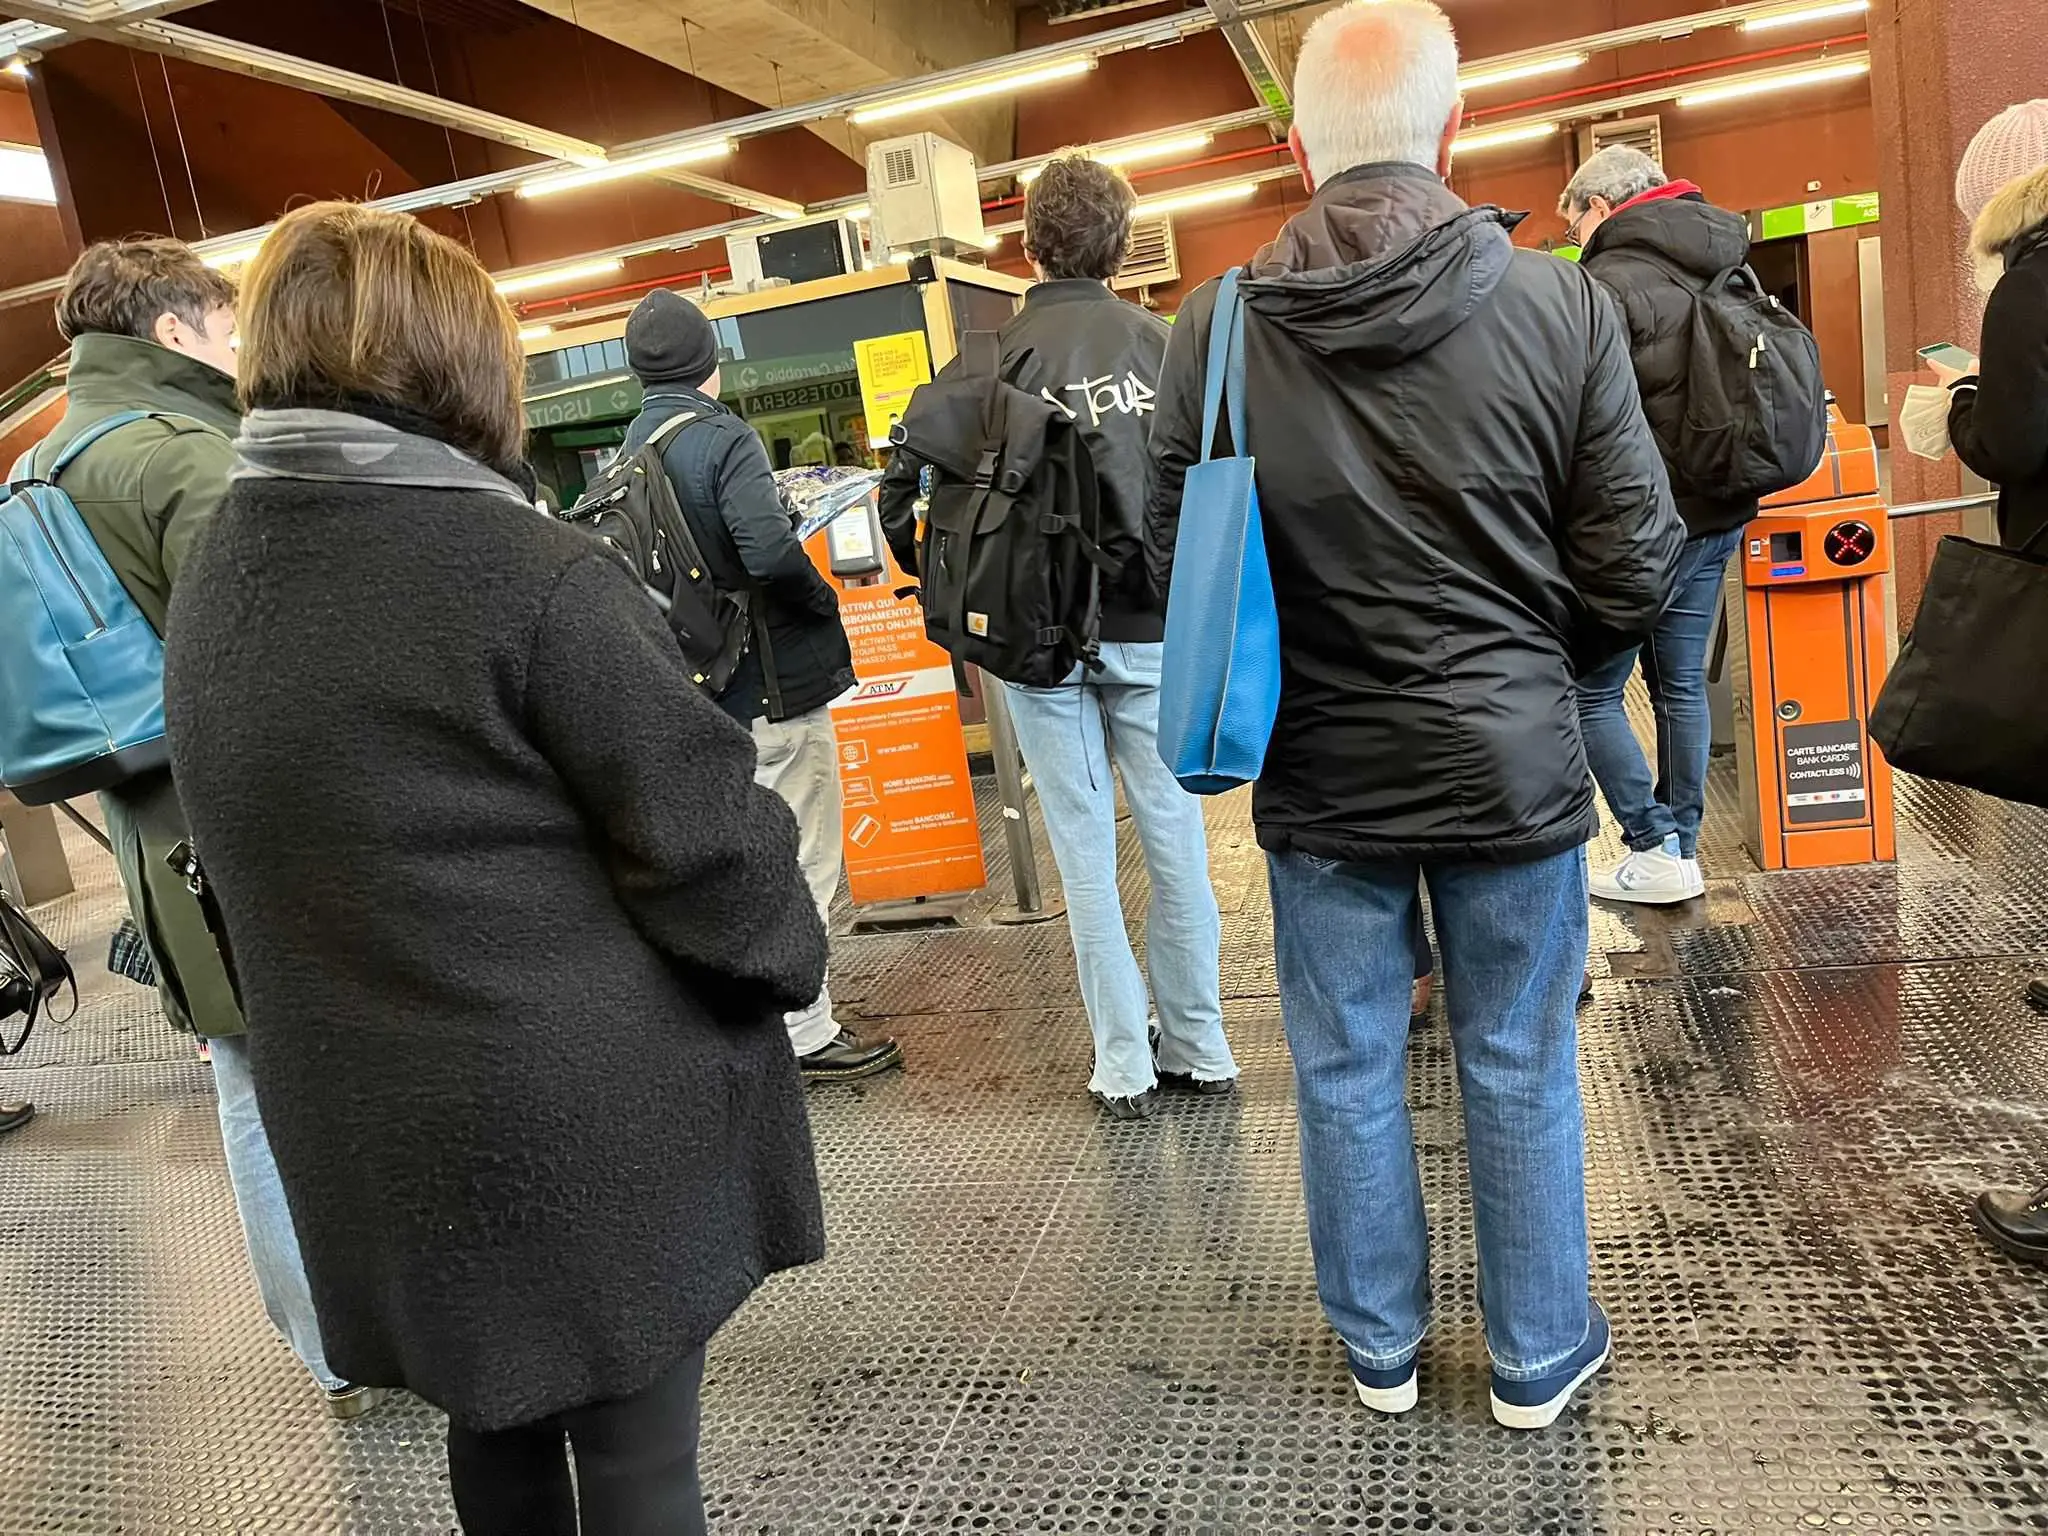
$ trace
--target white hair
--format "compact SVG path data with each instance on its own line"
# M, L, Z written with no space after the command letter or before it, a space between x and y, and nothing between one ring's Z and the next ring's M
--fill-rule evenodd
M1578 170L1560 199L1559 212L1569 218L1589 209L1592 197L1599 197L1616 209L1646 192L1667 184L1670 178L1650 155L1628 145L1612 145L1591 156Z
M1457 42L1451 22L1431 0L1351 0L1318 20L1304 38L1294 80L1294 118L1312 177L1318 185L1356 166L1390 162L1415 163L1435 171L1444 134L1460 101Z

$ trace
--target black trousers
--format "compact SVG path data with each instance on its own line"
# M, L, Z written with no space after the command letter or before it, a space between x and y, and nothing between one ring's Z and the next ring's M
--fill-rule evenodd
M449 1424L448 1454L454 1501L467 1536L632 1536L705 1536L706 1522L698 1470L700 1392L705 1359L700 1351L638 1396L570 1411L536 1424L483 1434ZM573 1483L568 1459L571 1446L576 1460Z

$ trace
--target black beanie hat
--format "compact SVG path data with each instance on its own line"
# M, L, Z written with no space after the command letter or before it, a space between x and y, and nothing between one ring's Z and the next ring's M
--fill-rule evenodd
M646 297L631 314L625 329L625 344L629 368L643 385L679 384L693 389L702 384L719 366L719 349L713 326L698 306L667 289L657 289Z

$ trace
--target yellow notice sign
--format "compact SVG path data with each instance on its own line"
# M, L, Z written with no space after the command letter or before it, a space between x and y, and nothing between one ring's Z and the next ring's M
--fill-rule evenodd
M890 430L902 416L915 389L933 379L925 334L916 331L856 341L855 352L871 444L879 445L890 441Z

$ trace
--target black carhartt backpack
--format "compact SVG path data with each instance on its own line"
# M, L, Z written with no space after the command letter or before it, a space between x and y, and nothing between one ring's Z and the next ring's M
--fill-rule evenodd
M1042 688L1063 684L1080 665L1098 665L1102 579L1115 569L1099 548L1100 487L1091 452L1071 417L1061 407L1001 376L998 343L992 332L966 337L960 369L920 388L891 434L896 451L916 467L919 571L928 636L955 657L1009 683Z
M751 593L719 590L688 523L663 460L665 446L676 433L703 416L686 411L663 423L634 454L623 454L591 484L575 506L560 514L563 520L584 526L616 551L662 607L698 686L715 698L725 691L745 654L751 634Z
M1804 324L1764 288L1747 264L1720 272L1693 301L1685 407L1674 441L1661 444L1681 493L1732 501L1764 498L1806 481L1823 459L1827 437L1827 397L1816 339Z

